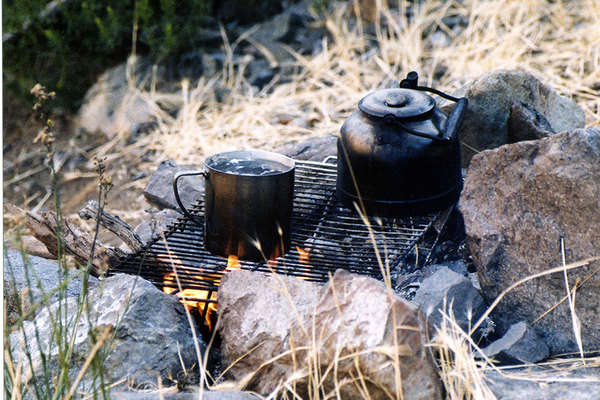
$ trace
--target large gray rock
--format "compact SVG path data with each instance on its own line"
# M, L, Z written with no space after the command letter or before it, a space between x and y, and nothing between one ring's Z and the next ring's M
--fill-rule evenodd
M82 270L69 269L64 281L59 273L60 268L57 262L39 257L23 254L17 250L7 250L4 255L3 272L4 285L3 290L7 321L10 325L23 315L29 314L29 319L33 317L40 308L46 307L58 300L59 294L63 297L78 297L82 287ZM90 288L95 288L98 284L98 279L92 276L88 276L88 284Z
M494 70L465 85L454 96L466 96L469 101L468 107L460 131L460 138L463 145L461 149L464 168L468 165L476 150L481 151L494 148L509 143L507 124L512 104L525 103L539 112L547 119L554 131L559 132L585 127L585 115L583 111L578 105L568 98L561 96L551 88L541 83L538 79L528 72L508 70ZM453 108L454 104L447 104L442 107L447 113Z
M486 310L486 305L480 293L465 276L455 272L446 267L442 267L430 276L423 280L412 302L417 305L428 317L429 323L435 327L439 327L443 320L443 312L447 315L453 314L455 320L464 331L468 332L470 328Z
M169 208L177 211L180 209L176 202L173 190L173 179L176 173L188 170L196 170L199 168L180 166L171 160L167 160L160 163L157 169L150 177L144 190L144 195L148 201L162 208ZM200 199L204 196L204 178L200 176L186 176L179 179L178 184L178 191L181 199L185 207L189 210Z
M129 387L139 387L156 386L160 376L163 383L198 364L192 331L185 314L184 307L175 297L162 293L155 286L139 277L123 274L119 274L108 278L89 294L89 317L85 310L77 320L77 299L71 298L61 303L63 328L75 338L68 373L72 383L90 353L91 346L89 337L92 328L97 336L108 327L110 333L102 353L105 357L103 364L105 384L118 383L115 388L123 390ZM13 360L21 360L27 369L29 364L19 350L24 343L23 331L32 356L32 368L39 384L44 381L41 348L50 371L59 371L59 349L52 337L58 333L51 323L51 318L56 320L60 303L56 303L45 309L31 322L25 322L23 329L13 333L10 337ZM78 388L85 392L93 390L89 369ZM203 343L197 343L201 351L205 351Z
M240 359L231 371L235 379L248 381L248 388L264 395L270 394L283 382L293 383L297 394L306 399L314 381L323 393L346 399L387 399L390 393L395 397L401 389L404 399L441 399L441 384L428 350L424 346L424 318L415 307L393 295L382 283L374 279L338 270L331 281L324 288L295 278L275 276L265 277L245 271L235 271L226 275L219 289L220 330L223 341L223 354L229 362ZM319 377L314 369L315 365L328 373ZM356 376L360 376L365 380L357 384ZM399 352L397 360L394 352Z
M477 269L484 295L491 301L515 282L539 272L562 265L560 238L564 238L567 263L600 255L600 138L600 129L595 128L561 133L541 140L521 142L483 152L474 157L469 168L459 205L464 218L468 245ZM530 281L515 288L500 303L492 317L500 326L500 331L505 331L512 323L522 320L528 322L549 346L551 354L577 351L571 314L568 303L565 299L566 291L563 273L557 273ZM597 271L600 261L568 272L568 280L571 287L580 281L574 308L580 321L584 349L600 349L600 275Z
M442 399L440 380L429 351L424 345L428 336L424 316L412 305L396 296L379 281L369 277L354 275L344 270L338 270L320 298L311 324L305 324L306 328L314 326L315 330L304 337L304 344L312 347L319 353L308 357L308 362L320 362L323 367L336 368L337 377L323 380L323 385L333 393L338 390L342 399L363 399L365 394L359 392L354 378L358 369L365 380L364 387L370 399L388 399L391 392L393 397L408 399ZM398 352L398 361L394 360L394 349ZM292 333L302 333L298 328Z
M566 365L562 367L556 365L552 366L532 366L525 368L503 370L504 376L493 370L486 372L485 377L488 386L497 400L512 400L516 399L539 400L597 400L600 396L600 368L594 367L570 366Z
M267 276L246 271L231 271L224 276L219 287L218 298L219 320L217 328L222 339L222 351L226 366L239 359L230 371L233 378L240 381L257 370L258 366L290 350L289 336L291 328L297 318L304 322L312 313L320 295L321 289L318 285L300 279L276 275ZM269 393L275 389L279 382L285 379L293 367L293 360L289 357L283 357L270 364L270 368L263 368L248 388L264 394Z
M499 339L489 345L482 350L486 356L501 362L513 364L517 363L536 363L548 357L549 353L548 348L531 327L526 323L522 321L511 326L507 332Z
M150 103L129 87L128 80L128 64L124 63L105 71L88 91L78 112L76 120L76 126L85 131L94 133L99 132L111 137L128 132L137 125L147 123L155 119ZM148 75L148 66L138 60L132 58L130 64L134 65L132 69L136 75Z

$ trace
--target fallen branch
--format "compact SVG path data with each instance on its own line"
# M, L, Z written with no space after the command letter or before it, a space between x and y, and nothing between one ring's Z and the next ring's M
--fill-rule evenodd
M118 217L106 212L103 209L100 215L100 225L112 232L126 244L131 250L135 252L141 249L144 243L137 233L133 229L133 228ZM88 220L90 219L97 220L98 214L98 202L91 199L84 208L79 211L79 216L84 219Z
M55 213L47 211L39 214L31 212L27 212L26 217L26 225L37 239L44 243L50 253L58 257L58 240L59 224ZM91 253L92 245L92 239L90 235L78 228L73 222L64 217L60 231L62 250L74 256L83 265L87 265ZM105 273L109 269L117 265L125 253L118 249L108 247L96 241L94 255L91 261L90 272L93 276L99 276Z

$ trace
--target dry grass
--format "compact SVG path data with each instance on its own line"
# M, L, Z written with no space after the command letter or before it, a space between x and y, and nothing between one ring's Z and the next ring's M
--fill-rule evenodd
M299 68L292 82L276 86L271 94L253 94L243 76L243 68L237 69L226 63L220 75L195 82L183 82L183 110L176 119L170 118L152 135L133 147L156 148L162 157L197 164L207 155L219 151L251 147L271 149L290 141L337 132L360 98L386 80L399 79L411 70L417 70L427 84L450 91L490 70L503 68L529 71L565 96L571 97L585 110L588 126L600 125L600 28L600 4L597 0L556 2L537 0L467 0L463 1L428 1L412 6L416 13L410 23L404 15L408 3L400 1L397 10L383 9L372 36L365 34L366 26L360 23L349 26L349 3L340 3L324 22L332 37L332 41L322 40L323 51L312 58L294 54ZM451 45L433 47L426 34L437 29L447 32L452 38ZM443 16L463 16L469 23L458 34L442 23ZM225 103L215 101L213 93L216 86L231 88L231 96ZM226 53L231 55L243 39L230 43L224 35ZM151 102L160 97L161 93L141 93Z

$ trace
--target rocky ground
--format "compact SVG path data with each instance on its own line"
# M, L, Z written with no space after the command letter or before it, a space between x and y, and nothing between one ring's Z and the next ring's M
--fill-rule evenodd
M600 389L600 362L594 350L600 349L598 231L600 224L600 140L596 70L571 88L564 77L525 72L544 59L536 53L513 69L481 68L457 78L440 65L423 55L418 62L428 79L440 81L440 87L470 100L461 132L465 188L429 265L398 278L395 297L381 282L340 271L324 287L300 280L262 276L242 271L228 275L219 292L220 340L216 372L237 360L227 377L236 383L220 381L220 389L247 389L262 395L300 393L304 399L337 394L340 398L384 398L402 388L406 398L461 398L466 391L476 398L557 398L592 399ZM141 240L149 240L151 230L165 226L178 216L170 188L173 174L185 166L197 166L204 156L231 147L258 147L279 151L296 158L318 160L336 153L334 134L365 91L391 84L395 74L366 74L355 69L390 61L386 46L402 38L393 23L406 24L428 21L417 8L389 9L387 23L393 40L384 39L373 24L339 12L352 22L340 28L331 20L321 23L302 2L254 28L232 29L230 44L207 54L190 54L185 81L166 82L173 72L150 65L138 57L106 72L89 92L78 116L58 117L56 151L52 161L61 174L61 206L85 231L94 225L77 214L98 191L93 157L102 157L114 182L106 209L136 227ZM156 376L173 387L198 390L198 353L204 353L209 338L193 339L184 306L139 278L131 290L133 277L119 275L90 284L93 301L88 320L66 322L76 333L74 365L66 372L74 377L89 353L90 316L115 337L106 359L116 398L137 398L144 395L122 392L132 387L156 390ZM52 207L44 151L31 140L39 124L17 112L26 123L5 122L4 160L5 202L36 211ZM36 325L47 328L55 298L42 295L59 285L49 277L58 265L46 259L31 258L32 268L25 268L20 254L12 249L5 257L5 300L10 321L19 321L19 308L33 318L36 302L49 305L10 337L14 345L32 337ZM427 49L466 51L461 35L479 24L459 7L446 12L444 26L428 24L418 41ZM82 277L75 274L66 289L73 307ZM201 194L201 184L188 181L188 203ZM19 224L16 210L5 214L8 231ZM43 277L37 290L26 290L27 277ZM104 231L101 240L119 247L123 241ZM34 356L34 375L42 378L41 357ZM54 363L60 352L50 346L47 358ZM92 389L97 382L83 379L82 387ZM368 39L357 45L356 28ZM231 398L251 398L248 393L234 392ZM123 310L122 297L130 297L131 304ZM572 9L564 17L575 19ZM333 43L349 46L339 50Z

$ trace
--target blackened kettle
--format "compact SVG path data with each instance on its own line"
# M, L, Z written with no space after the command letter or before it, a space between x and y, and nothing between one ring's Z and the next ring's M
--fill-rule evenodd
M353 208L356 202L368 215L391 216L421 215L446 209L457 201L462 187L461 162L458 132L467 104L467 98L456 98L434 89L418 85L418 75L413 70L400 84L400 88L378 90L367 95L359 103L358 107L344 123L337 141L338 162L337 197L345 206ZM433 93L458 103L449 116L437 108L434 98L425 92Z

